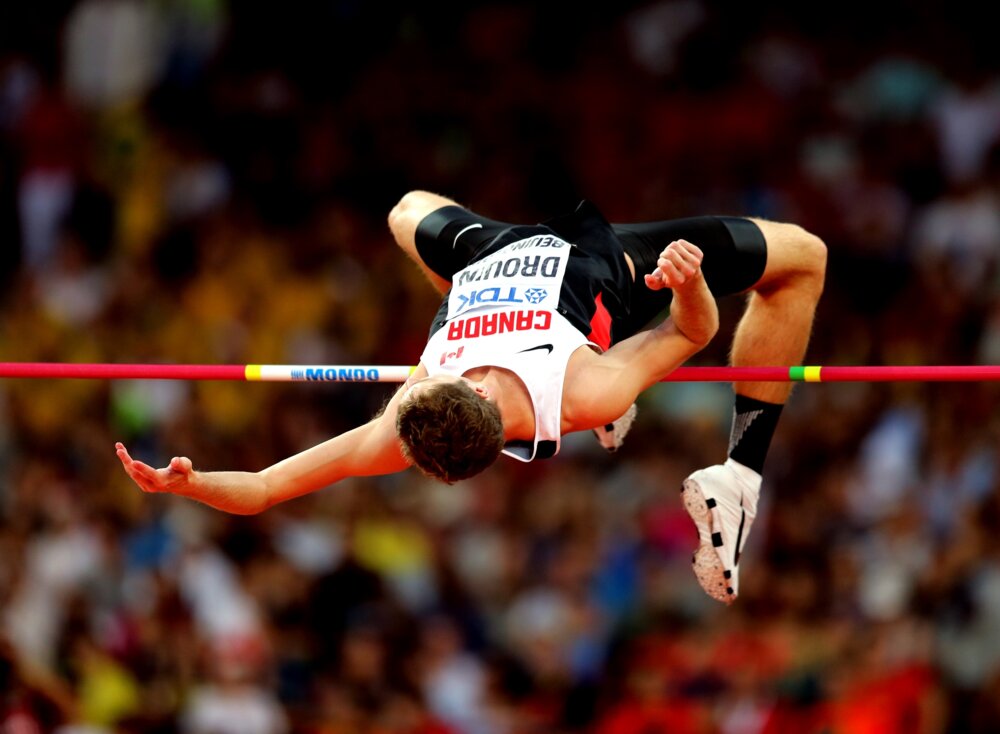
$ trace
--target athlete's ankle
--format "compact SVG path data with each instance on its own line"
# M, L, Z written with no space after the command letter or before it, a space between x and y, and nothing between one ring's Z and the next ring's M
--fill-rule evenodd
M772 438L783 408L783 404L769 403L738 394L735 397L734 414L728 455L730 459L754 471L759 475L763 473L763 468Z

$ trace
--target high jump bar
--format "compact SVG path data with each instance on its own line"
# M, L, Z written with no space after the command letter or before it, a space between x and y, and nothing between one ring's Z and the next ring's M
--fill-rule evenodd
M202 381L213 380L260 382L342 382L403 383L416 368L411 366L373 365L254 365L137 364L23 362L1 362L0 378L121 380L125 379ZM1000 381L1000 365L954 365L950 366L789 366L731 367L680 367L662 379L665 382L957 382Z

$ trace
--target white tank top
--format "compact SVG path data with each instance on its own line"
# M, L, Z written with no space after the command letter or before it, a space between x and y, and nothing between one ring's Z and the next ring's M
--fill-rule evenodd
M551 456L558 452L561 436L561 405L565 373L570 355L582 345L595 345L556 310L572 245L554 235L536 235L512 243L456 273L452 280L446 323L432 335L420 359L429 375L448 374L459 376L476 367L495 366L510 370L525 384L532 403L535 421L534 441L509 441L503 452L522 461Z

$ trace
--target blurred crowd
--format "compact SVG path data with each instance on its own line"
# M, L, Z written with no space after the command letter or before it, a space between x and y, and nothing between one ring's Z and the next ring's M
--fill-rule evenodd
M739 603L726 610L704 596L688 567L696 536L677 499L683 477L724 457L732 405L727 385L659 385L642 397L639 422L620 453L609 457L588 434L568 437L559 458L526 466L503 460L485 474L450 487L408 474L349 481L250 518L231 517L178 498L140 495L115 461L114 440L156 466L186 454L199 469L257 469L365 421L388 396L386 386L5 380L0 386L0 732L206 734L912 734L996 732L1000 718L1000 392L990 383L808 385L795 392L770 452L762 509L744 559ZM384 219L408 188L434 189L498 220L537 222L589 197L615 222L713 213L742 214L798 223L822 237L830 249L829 277L808 360L812 364L1000 364L1000 78L991 25L960 3L726 4L682 0L576 7L429 3L406 9L361 2L228 3L223 0L55 0L0 8L0 361L410 364L418 357L437 297L391 242ZM723 301L721 336L696 360L722 365L741 301Z

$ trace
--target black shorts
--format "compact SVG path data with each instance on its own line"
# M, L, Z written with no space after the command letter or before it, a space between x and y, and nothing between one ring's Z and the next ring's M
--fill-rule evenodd
M686 239L704 251L703 271L712 294L718 297L744 292L751 288L763 275L767 259L766 242L759 228L751 220L734 217L703 216L646 223L611 224L613 231L636 268L636 277L627 300L630 306L627 322L615 325L616 341L643 329L670 304L671 290L652 291L645 286L642 275L654 271L660 254L673 240ZM427 266L446 280L468 264L501 233L515 225L483 217L459 206L448 206L430 213L418 225L415 238L417 251Z

